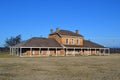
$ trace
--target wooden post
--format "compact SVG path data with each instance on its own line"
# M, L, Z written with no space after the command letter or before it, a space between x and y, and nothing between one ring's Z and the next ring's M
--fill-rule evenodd
M91 47L90 49L90 56L91 54Z
M57 57L57 47L56 49L56 53L55 51Z
M49 50L49 49L48 47L47 53L48 57L50 55Z
M39 48L39 57L41 54L41 48Z
M12 48L12 55L14 55L14 48Z
M32 56L32 48L30 48L30 56Z
M10 56L11 54L11 46L10 48Z
M17 48L17 56L19 56L19 48Z
M75 56L75 49L74 47L73 56Z
M99 48L99 55L101 55L101 48Z
M21 56L22 49L20 47L20 58Z
M110 54L110 49L108 47L108 54Z
M67 55L67 47L66 49L66 57Z

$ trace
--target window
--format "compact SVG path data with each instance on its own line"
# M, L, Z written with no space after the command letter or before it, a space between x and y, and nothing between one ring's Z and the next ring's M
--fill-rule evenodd
M80 42L79 44L79 39L77 39L77 43L79 46Z
M66 40L66 44L70 43L69 42L67 37Z
M74 44L74 39L72 39L72 44Z

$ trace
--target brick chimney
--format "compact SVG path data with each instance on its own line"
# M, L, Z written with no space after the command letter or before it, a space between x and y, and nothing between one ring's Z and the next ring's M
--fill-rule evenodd
M59 28L57 26L56 31L57 32L59 32Z
M50 31L51 34L55 32L54 31L52 28Z
M75 34L79 34L79 30L74 31L77 33Z

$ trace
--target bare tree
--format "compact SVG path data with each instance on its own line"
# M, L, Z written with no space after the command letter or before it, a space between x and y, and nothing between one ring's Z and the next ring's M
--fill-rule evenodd
M6 39L5 41L5 45L3 46L7 47L10 47L15 45L21 42L21 35L17 35L16 37L11 37Z

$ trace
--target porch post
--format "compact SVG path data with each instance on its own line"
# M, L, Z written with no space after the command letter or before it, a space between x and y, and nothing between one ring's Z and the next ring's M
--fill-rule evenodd
M19 56L19 50L18 52L19 48L17 48L17 56Z
M55 51L57 57L57 47L56 49L56 53Z
M10 48L10 56L11 54L11 46Z
M82 47L82 56L84 56L84 49Z
M65 53L67 57L67 47L66 49L66 52Z
M39 48L39 57L41 54L41 48Z
M91 54L91 47L90 49L90 56Z
M101 48L99 48L99 55L101 55Z
M20 58L21 56L22 49L20 47Z
M47 53L48 57L50 55L49 50L49 49L48 47Z
M96 51L96 47L95 50L95 56L97 52Z
M108 54L110 54L110 49L108 47Z
M89 54L89 48L87 48L87 57Z
M14 48L12 48L12 55L14 55Z
M105 47L103 50L103 55L105 55Z
M12 55L12 47L11 50L11 54L9 55Z
M73 56L75 56L75 47L72 53Z
M32 48L30 48L30 56L32 56Z

